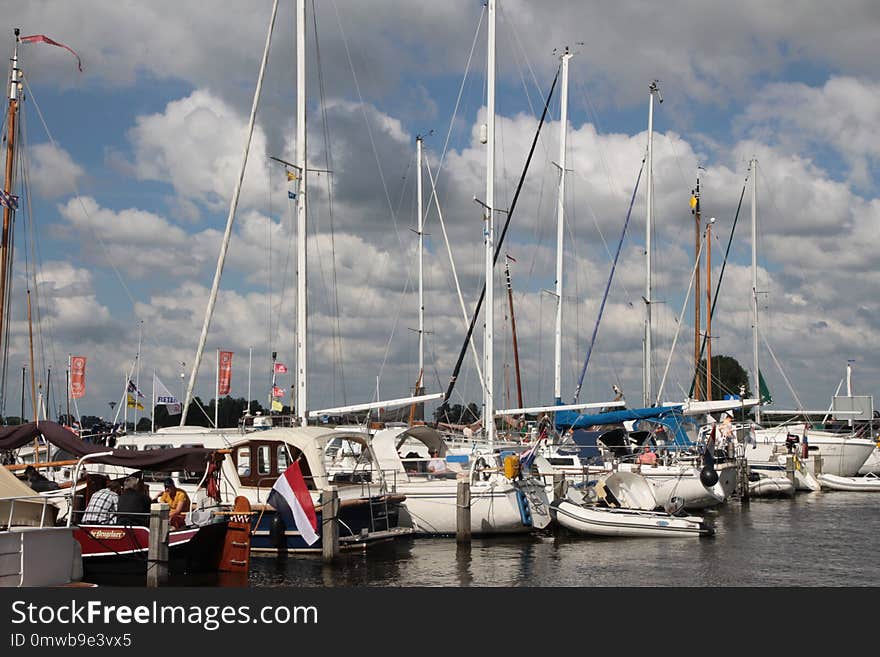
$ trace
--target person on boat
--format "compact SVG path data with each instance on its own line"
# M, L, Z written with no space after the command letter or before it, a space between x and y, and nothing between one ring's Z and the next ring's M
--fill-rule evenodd
M117 518L119 494L121 490L121 485L116 481L108 481L106 487L92 494L81 520L81 524L109 524L113 525L117 524Z
M144 489L142 482L136 477L127 477L123 484L123 489L119 496L117 507L118 523L131 526L148 526L151 501L149 495Z
M427 469L430 474L444 476L448 471L446 460L440 456L440 451L436 447L430 451L430 459L427 465Z
M28 486L36 492L44 492L58 489L59 485L55 482L42 475L34 466L28 465L24 472Z
M164 492L158 496L157 501L169 505L169 521L172 527L176 529L184 527L185 523L185 515L190 509L190 501L187 493L183 490L176 487L172 477L167 477L164 482Z
M721 423L719 426L719 430L721 437L724 442L731 441L735 437L735 433L732 421L732 414L725 412L723 415Z
M638 456L637 462L641 464L650 465L656 465L657 461L657 454L653 450L651 446L646 444L643 448L643 452Z

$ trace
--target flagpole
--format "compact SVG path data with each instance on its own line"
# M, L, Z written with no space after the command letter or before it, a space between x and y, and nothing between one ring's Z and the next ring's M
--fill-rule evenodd
M71 361L72 357L70 353L68 355L68 366L66 375L67 379L67 423L72 426L70 414L71 383L70 370L71 372Z
M219 369L220 359L219 354L220 352L219 347L216 352L216 374L215 397L215 403L214 426L215 429L218 428L218 420L219 398Z
M135 422L134 433L137 433L137 427L139 419L138 408L138 400L140 396L139 378L140 370L140 356L142 344L143 320L139 321L139 334L138 347L136 359L135 384L136 391L135 392Z
M127 433L127 417L128 401L130 393L128 391L128 382L130 379L130 372L126 377L124 384L124 405L123 420L123 424L125 428L125 433Z
M251 407L251 378L252 356L252 347L249 347L249 356L248 379L247 407L246 415L250 415Z
M156 373L154 368L153 373L152 385L151 404L151 433L155 433L155 412L156 400L155 391Z

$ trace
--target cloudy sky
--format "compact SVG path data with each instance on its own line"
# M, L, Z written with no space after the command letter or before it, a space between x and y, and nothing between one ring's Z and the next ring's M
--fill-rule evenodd
M694 258L694 222L687 202L699 174L704 218L713 217L712 280L716 284L741 195L746 188L713 323L713 353L731 355L751 370L751 186L757 181L761 367L778 408L826 408L852 359L854 394L872 394L880 371L875 233L880 217L880 81L877 77L879 6L876 2L602 2L501 0L498 19L497 206L509 209L563 47L571 48L565 209L563 399L572 400L646 147L649 82L658 79L664 102L654 106L654 392L670 359L663 399L679 400L687 393L693 348L693 294L680 320ZM191 371L242 152L273 1L227 2L2 0L7 54L12 56L14 27L65 43L82 57L82 74L70 52L44 44L21 45L20 62L26 79L12 301L4 414L20 414L22 366L29 362L26 290L32 289L35 368L43 382L52 367L52 413L66 404L63 381L69 353L87 357L86 391L78 411L107 417L141 348L135 376L149 398L153 370L176 393ZM485 197L485 149L478 137L485 118L486 12L480 1L325 0L308 5L308 146L310 167L333 172L309 175L309 407L318 408L408 395L418 377L415 137L421 133L466 306L471 312L483 281L482 212L472 199ZM250 397L267 401L271 351L294 371L295 239L284 171L270 156L293 159L295 128L294 0L281 0L238 212L195 393L212 399L215 349L234 351L232 395L247 396L249 350L253 350ZM507 239L525 404L552 402L556 215L560 118L556 94L511 222ZM633 405L641 404L646 182L642 178L579 400L607 401L617 383ZM437 206L427 208L425 269L426 383L429 393L445 390L465 332ZM510 321L502 265L496 270L496 391L499 407L516 405ZM452 403L481 400L480 382L469 354Z

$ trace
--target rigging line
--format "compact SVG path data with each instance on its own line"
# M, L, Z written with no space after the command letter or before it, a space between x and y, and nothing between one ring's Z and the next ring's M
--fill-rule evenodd
M660 401L672 359L686 309L694 283L696 273L701 265L700 261L703 245L701 240L700 247L697 252L694 264L681 311L678 316L676 329L667 360L655 400L655 406L660 406ZM697 290L695 294L700 294L701 290Z
M335 0L331 0L333 5L346 54L348 62L360 103L360 108L364 118L376 165L379 176L391 216L399 246L403 251L403 244L398 225L396 216L384 175L374 137L365 108L366 104L363 97L355 70L348 43L337 5Z
M439 181L451 138L452 132L460 105L470 68L471 63L479 35L483 19L486 13L486 6L484 3L480 16L472 44L465 67L465 72L458 93L452 116L446 136L438 165L438 169L437 181ZM425 213L426 218L431 210L431 201L430 198Z
M641 177L645 167L646 159L643 158L633 191L629 208L627 212L626 218L605 289L596 322L594 326L591 339L575 392L573 403L577 403L596 338L600 321L602 317L619 257L634 204Z
M89 230L94 238L100 245L103 251L108 264L114 272L130 303L133 311L136 311L136 302L129 288L117 267L110 257L110 251L98 232L94 228L91 221L91 216L86 209L82 199L82 194L74 177L72 181L77 201L84 215L89 221ZM34 94L29 86L27 78L24 78L24 82L31 100L36 110L45 131L53 147L60 151L61 149L50 131L37 102Z
M535 134L515 192L505 220L504 227L496 244L493 256L493 268L500 253L521 191L543 126L548 112L550 102L558 80L561 68L561 64L558 68L546 100L541 118ZM485 281L476 306L474 314L471 320L467 336L458 357L444 400L448 399L454 387L466 351L467 343L471 336L486 293L486 284L492 281Z
M439 200L437 200L436 206L442 233L452 271L453 279L456 289L457 295L462 312L463 323L466 330L469 322L467 310L463 298L456 270L451 246L440 206ZM480 359L475 346L472 335L470 343L480 381L484 381L480 366ZM425 159L425 167L428 174L431 187L431 196L436 199L436 191L435 180L433 176L429 162Z
M589 115L592 120L596 134L597 142L600 134L604 132L601 128L601 123L598 111L595 106L590 97L586 92L585 86L578 81L575 86L580 93ZM597 148L598 155L611 190L615 195L619 195L623 193L618 184L609 165L603 149Z
M333 187L332 174L328 174L326 178L328 213L331 241L331 255L333 266L332 274L335 330L333 338L334 354L336 358L335 368L338 364L343 403L347 404L346 400L343 351L344 347L340 324L339 287L337 283L337 277L333 196ZM325 167L326 171L333 171L334 165L329 128L323 70L317 21L317 13L314 0L312 0L312 13L316 47L316 61L318 72L320 106L322 119L322 132L324 141Z
M799 410L803 411L805 407L802 403L790 381L766 338L761 330L759 329L759 334L761 337L763 342L778 368L795 401L797 404Z
M715 292L709 313L709 318L713 317L715 308L719 295L728 257L733 239L741 208L749 177L747 173L743 187L733 222L730 233L717 284L716 283ZM698 363L693 375L688 396L692 397L696 382L696 379L699 374L699 366L703 359L708 336L704 333L701 345Z

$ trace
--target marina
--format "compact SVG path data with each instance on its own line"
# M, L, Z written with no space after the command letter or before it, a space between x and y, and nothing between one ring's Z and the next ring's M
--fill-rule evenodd
M390 5L367 17L358 2L341 7L302 0L265 0L238 18L242 31L214 61L198 52L189 61L165 46L136 49L10 27L0 245L0 586L11 588L239 589L381 587L872 587L880 580L873 553L880 521L880 418L872 392L880 379L873 260L876 158L816 129L808 137L776 79L761 67L731 85L698 69L681 74L650 49L612 63L563 23L564 42L546 43L530 10L507 0L487 0L430 21ZM798 59L784 67L793 88L830 94L861 85L857 70L843 84L831 66L826 89ZM206 51L216 32L181 8L167 21L182 52L200 31ZM704 99L746 84L761 79L761 91L722 110ZM100 121L78 105L105 113L106 130L69 130ZM557 8L585 23L583 6ZM618 103L610 129L598 119ZM771 51L798 52L781 37ZM8 20L40 18L22 9ZM60 123L68 152L52 134Z

